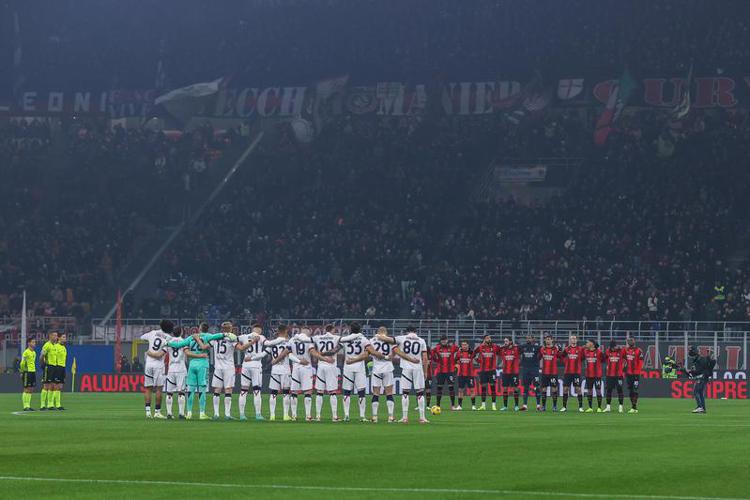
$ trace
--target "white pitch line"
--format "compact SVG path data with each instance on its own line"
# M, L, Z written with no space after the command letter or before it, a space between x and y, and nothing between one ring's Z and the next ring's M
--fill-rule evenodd
M250 488L263 489L310 491L358 492L373 493L454 494L482 494L561 497L629 499L652 500L749 500L741 497L710 497L667 495L599 494L591 493L554 492L488 489L430 488L366 487L325 486L303 485L266 484L213 483L143 480L90 479L80 478L48 478L34 477L0 476L0 481L60 482L65 483L108 484L142 485L147 486L180 486L236 489L246 489Z

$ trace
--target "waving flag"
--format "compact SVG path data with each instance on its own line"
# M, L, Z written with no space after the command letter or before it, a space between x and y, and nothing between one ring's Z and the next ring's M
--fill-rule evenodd
M691 88L692 80L693 66L691 63L685 83L681 90L681 96L679 101L672 111L672 118L675 120L679 120L685 117L689 112L691 108Z
M598 145L603 145L606 141L608 136L613 129L616 122L619 118L637 84L626 68L618 81L614 85L611 91L604 110L598 120L594 134L594 142Z

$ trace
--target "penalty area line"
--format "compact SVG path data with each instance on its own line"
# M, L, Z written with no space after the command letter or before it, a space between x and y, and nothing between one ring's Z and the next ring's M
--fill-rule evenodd
M727 497L714 497L667 495L645 495L559 492L527 491L519 490L442 488L409 488L387 487L360 487L266 484L249 484L165 481L157 480L96 479L76 478L52 478L9 476L0 476L0 481L56 482L63 483L94 484L113 484L155 486L179 486L217 488L250 488L284 490L385 493L425 494L429 493L444 494L481 494L553 497L601 498L656 500L747 500L747 498Z

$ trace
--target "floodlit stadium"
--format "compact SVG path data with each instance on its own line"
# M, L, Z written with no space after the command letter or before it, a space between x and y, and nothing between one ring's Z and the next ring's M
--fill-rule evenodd
M0 498L481 498L750 499L747 452L750 442L747 376L750 323L750 78L750 7L742 1L604 1L284 0L123 2L114 0L7 0L0 5L0 224Z

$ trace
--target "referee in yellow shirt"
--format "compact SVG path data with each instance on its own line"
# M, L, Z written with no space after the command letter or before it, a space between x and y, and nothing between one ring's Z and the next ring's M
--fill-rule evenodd
M66 371L65 370L67 355L67 350L66 345L67 337L65 333L63 333L58 336L58 341L54 348L56 353L53 377L52 405L48 404L48 409L52 409L54 404L55 410L64 410L61 404L61 394L65 380ZM48 392L48 399L50 397Z
M41 360L44 366L42 384L40 411L44 411L52 407L52 393L54 389L54 375L57 364L57 351L56 347L58 340L58 333L54 331L48 333L48 341L43 345L41 353Z
M27 348L24 350L20 364L20 370L22 378L23 390L22 395L23 411L35 411L31 407L31 402L32 394L35 388L36 380L36 351L35 353L36 341L30 338L27 343Z

